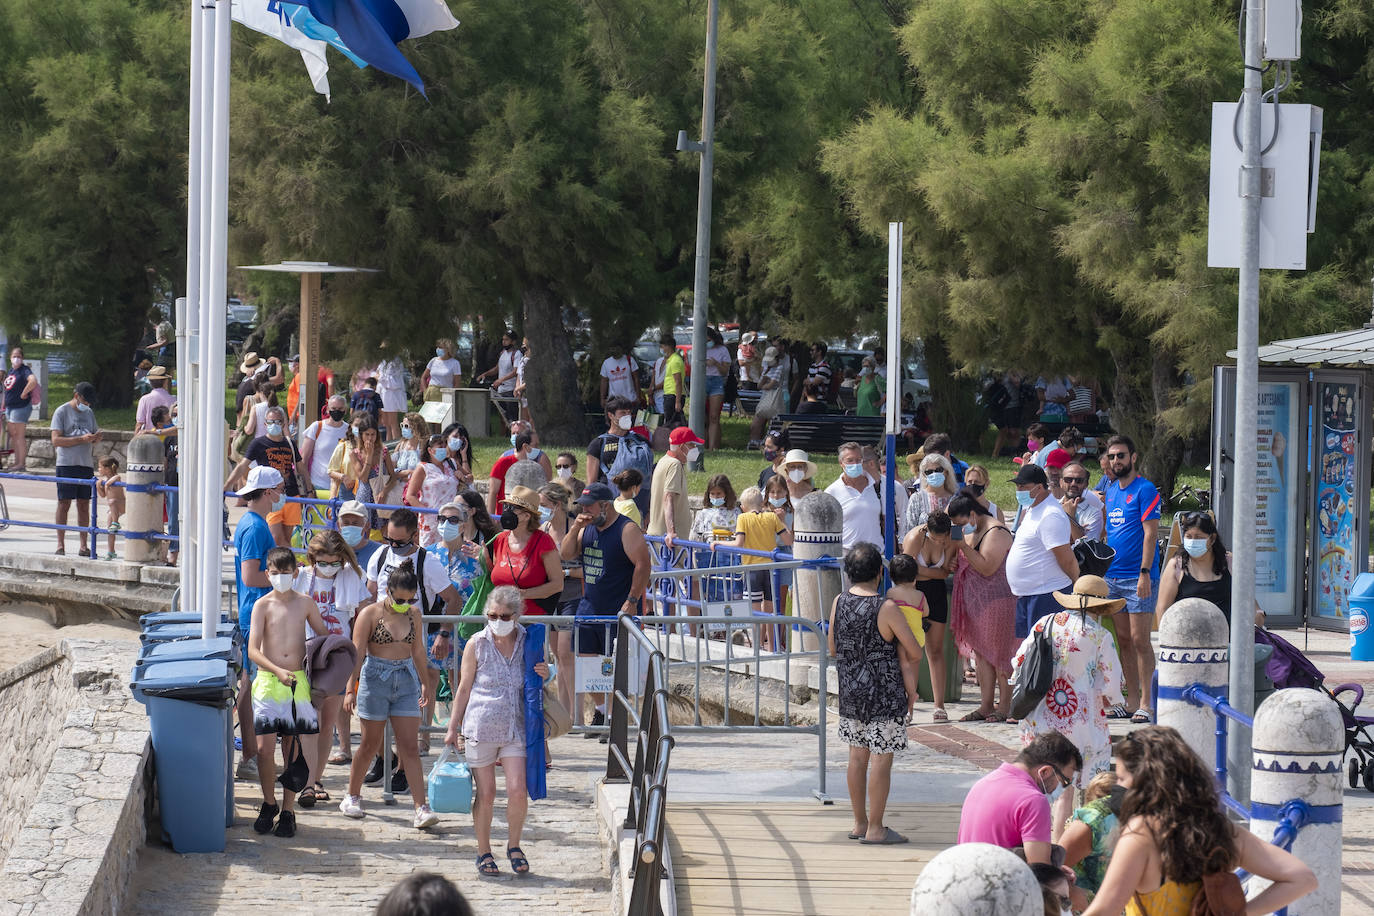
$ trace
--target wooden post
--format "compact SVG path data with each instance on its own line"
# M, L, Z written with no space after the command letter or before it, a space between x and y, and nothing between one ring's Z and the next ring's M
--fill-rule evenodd
M317 377L320 357L321 275L316 272L301 272L300 337L299 401L301 414L298 424L299 439L303 442L305 430L319 418L318 389Z

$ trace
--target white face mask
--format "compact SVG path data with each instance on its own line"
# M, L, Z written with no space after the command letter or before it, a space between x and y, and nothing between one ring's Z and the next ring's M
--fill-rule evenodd
M794 483L801 483L805 478L805 471L802 469L792 469L787 472L788 479Z
M574 470L570 467L559 467L557 470L557 476L561 479L567 480L571 478Z
M699 447L693 446L687 451L687 461L692 463L696 462L700 454Z
M514 631L516 624L514 620L502 620L498 619L494 620L489 619L487 625L494 636L503 637L509 635Z
M621 416L617 420L617 424L620 429L627 431L631 429L633 424L633 419L629 414Z
M293 586L295 577L294 573L273 573L268 576L272 589L279 593L284 593L291 590Z
M323 564L317 563L314 567L315 573L320 577L328 579L334 579L342 569L342 563L331 563Z

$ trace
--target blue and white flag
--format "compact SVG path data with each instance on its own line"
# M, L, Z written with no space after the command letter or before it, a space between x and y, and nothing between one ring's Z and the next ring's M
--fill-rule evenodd
M279 0L232 0L232 19L254 30L270 36L299 51L303 59L314 88L328 100L331 95L327 75L326 42L310 36L294 26Z
M459 24L442 0L306 0L297 4L282 0L281 5L289 10L298 31L313 30L318 38L323 34L315 29L317 25L333 30L340 42L329 42L346 49L367 64L410 82L424 95L424 84L418 73L397 47L398 42L438 31L456 28ZM296 8L304 8L313 22L296 19Z

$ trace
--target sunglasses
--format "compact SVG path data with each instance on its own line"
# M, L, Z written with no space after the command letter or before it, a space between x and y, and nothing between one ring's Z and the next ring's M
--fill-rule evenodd
M1178 517L1181 528L1185 529L1197 526L1202 522L1204 518L1208 518L1207 513L1198 511L1179 513Z
M1062 481L1067 484L1073 483L1086 484L1088 480L1088 477L1068 476L1062 476Z
M1071 784L1071 780L1062 773L1057 766L1050 764L1051 768L1059 779L1063 787L1068 788Z
M465 520L462 517L454 515L441 515L437 517L439 522L450 522L461 523Z
M1106 457L1108 461L1118 461L1116 460L1124 461L1129 460L1129 453L1108 453Z
M396 539L388 537L384 537L383 540L390 546L394 548L402 548L410 546L410 538Z
M390 593L388 593L392 602L399 604L412 604L415 599L414 594L408 597L402 598Z
M485 616L490 620L510 621L519 615L515 612L510 612L508 613L487 613Z
M341 569L344 564L340 561L320 561L315 563L316 568L323 569Z
M556 465L556 468L561 469L573 469L575 466L572 464L566 464L560 463Z

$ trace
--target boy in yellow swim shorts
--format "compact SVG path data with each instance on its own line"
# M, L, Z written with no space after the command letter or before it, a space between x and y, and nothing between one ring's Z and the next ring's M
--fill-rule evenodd
M930 612L924 594L914 586L919 570L916 558L901 552L889 560L889 575L893 584L885 596L897 605L905 616L919 647L924 650L926 639L924 618ZM899 644L899 661L908 698L908 725L918 696L917 689L918 675L922 659L921 655L911 656L903 645Z
M279 808L275 797L277 736L282 735L283 764L295 757L298 736L319 733L318 713L311 702L310 689L304 668L307 621L315 633L329 632L313 599L292 589L298 567L291 549L278 547L268 551L265 565L272 591L257 601L252 609L248 646L249 659L259 667L251 687L254 730L257 736L259 779L264 799L253 828L261 835L274 830L276 837L294 837L296 823L293 808L296 795L283 787L283 801ZM313 772L319 741L301 741L301 749Z

